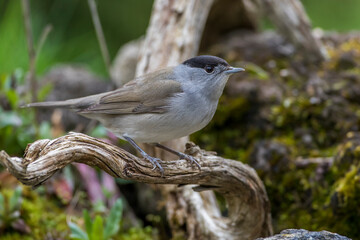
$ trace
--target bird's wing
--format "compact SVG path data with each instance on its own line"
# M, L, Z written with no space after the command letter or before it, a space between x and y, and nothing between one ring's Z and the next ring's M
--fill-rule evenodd
M152 113L159 113L166 112L168 108L170 98L182 92L182 88L180 83L176 81L168 79L163 79L161 80L156 80L152 82L138 81L132 81L118 89L101 96L97 102L85 108L79 109L77 113L84 114L129 114Z

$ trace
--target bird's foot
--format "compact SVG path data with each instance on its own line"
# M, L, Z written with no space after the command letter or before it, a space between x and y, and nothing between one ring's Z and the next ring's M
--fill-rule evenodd
M201 169L201 167L197 159L190 155L188 155L184 153L179 152L178 154L179 154L180 159L184 159L188 161L192 164L195 164L200 171Z
M162 160L158 158L153 157L147 154L143 156L146 160L150 161L153 165L153 169L151 170L156 170L154 169L158 168L160 172L162 177L164 176L164 170L160 163L162 163Z

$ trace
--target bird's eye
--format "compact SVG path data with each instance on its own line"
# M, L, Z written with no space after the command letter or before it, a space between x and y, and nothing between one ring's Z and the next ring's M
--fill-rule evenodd
M214 66L208 65L207 64L204 68L204 69L207 73L211 73L214 72Z

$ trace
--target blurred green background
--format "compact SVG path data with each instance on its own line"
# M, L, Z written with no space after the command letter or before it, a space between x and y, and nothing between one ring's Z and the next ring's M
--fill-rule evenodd
M67 62L82 63L98 74L106 76L107 74L101 55L92 22L87 1L83 0L50 0L46 1L31 0L31 10L33 25L33 33L36 45L43 30L47 24L51 24L53 28L48 37L38 57L36 67L37 73L41 74L54 64ZM128 41L137 38L145 33L151 13L153 0L104 0L98 1L98 9L111 57L113 59L119 47ZM0 0L0 73L11 73L17 68L28 69L28 59L22 14L21 1L17 0ZM320 27L326 30L348 31L360 29L360 0L319 0L315 1L309 0L302 0L305 7L312 21L314 27Z
M37 73L41 74L54 64L65 62L83 63L87 65L94 71L103 75L107 75L96 37L87 1L83 0L49 0L51 1L31 0L31 14L35 47L39 40L41 33L47 24L51 24L53 28L46 41L37 60ZM121 45L144 34L149 21L152 5L152 0L133 0L131 1L109 0L98 1L98 10L107 42L111 57L112 59ZM28 59L22 12L21 1L17 0L0 0L0 73L8 73L19 67L25 69L28 67Z

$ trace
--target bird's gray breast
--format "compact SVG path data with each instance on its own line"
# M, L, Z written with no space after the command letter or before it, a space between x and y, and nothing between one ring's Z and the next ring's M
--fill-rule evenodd
M199 130L206 126L212 118L216 110L217 106L217 101L209 101L204 95L196 93L187 93L183 93L183 95L173 99L171 103L172 106L170 111L174 111L177 121L177 126L183 131L187 132L186 136L187 135Z

